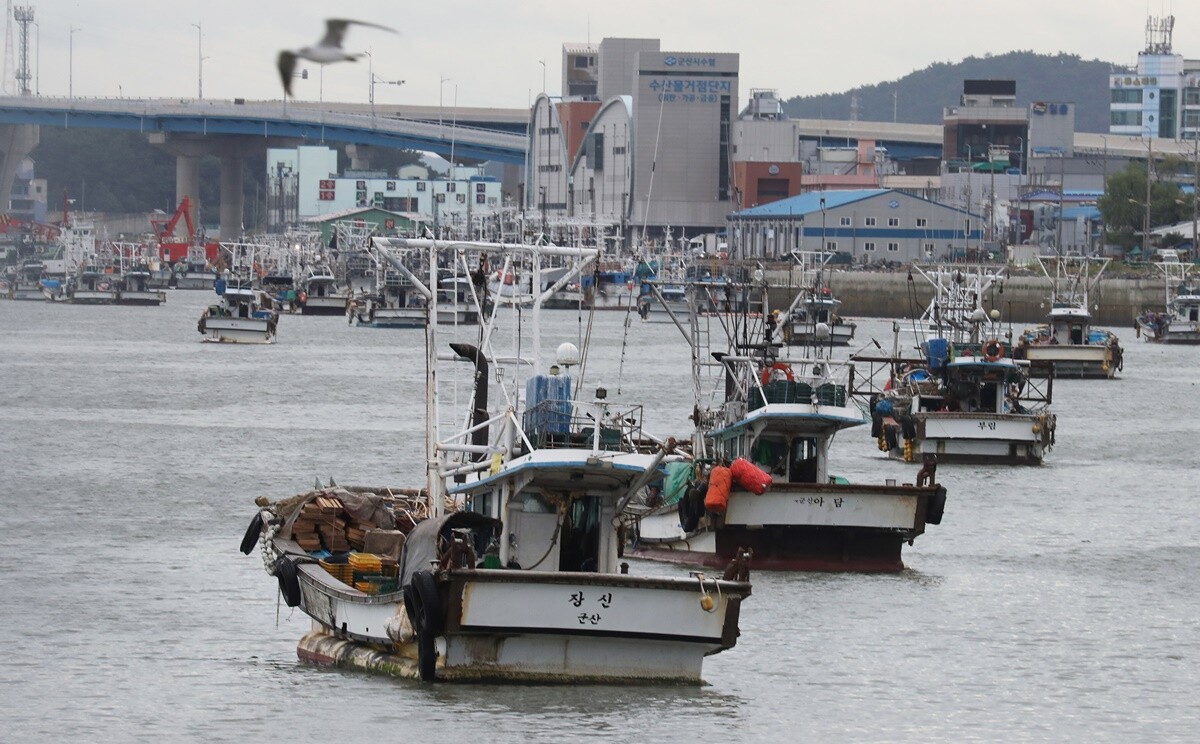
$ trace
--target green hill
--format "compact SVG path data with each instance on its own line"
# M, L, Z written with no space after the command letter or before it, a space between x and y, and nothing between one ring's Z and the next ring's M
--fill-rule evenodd
M1116 68L1114 64L1097 60L1086 61L1075 55L1047 55L1017 51L995 56L969 57L958 63L936 63L898 79L839 93L783 99L783 109L791 118L851 119L852 95L858 94L858 121L894 121L919 124L941 124L944 108L959 105L964 79L1008 79L1016 81L1017 103L1022 108L1034 101L1073 102L1076 106L1076 130L1082 132L1108 132L1109 112L1108 75Z

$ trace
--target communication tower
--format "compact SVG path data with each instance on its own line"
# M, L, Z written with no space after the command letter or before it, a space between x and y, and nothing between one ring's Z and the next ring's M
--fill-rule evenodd
M30 26L34 23L35 13L33 6L17 6L13 9L13 18L19 26L19 37L18 60L16 71L17 92L21 95L31 95L30 82L32 78L29 63L29 34Z
M1162 18L1148 17L1146 27L1146 53L1154 55L1170 55L1172 51L1172 38L1174 22L1174 16L1167 16Z

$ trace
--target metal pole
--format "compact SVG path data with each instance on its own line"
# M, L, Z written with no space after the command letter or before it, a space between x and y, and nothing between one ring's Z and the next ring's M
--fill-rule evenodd
M73 37L76 32L82 30L81 28L77 28L72 26L69 31L69 78L68 97L73 99Z
M190 24L198 30L198 53L197 57L198 61L198 100L203 100L202 69L203 60L202 49L202 27L201 23Z

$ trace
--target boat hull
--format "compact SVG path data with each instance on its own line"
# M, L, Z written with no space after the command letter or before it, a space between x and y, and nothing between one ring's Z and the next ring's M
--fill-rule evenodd
M202 340L206 342L219 343L258 344L270 344L275 342L275 334L267 319L251 318L218 318L205 318Z
M747 583L706 580L706 593L714 602L711 612L703 610L699 580L639 577L616 574L500 570L457 570L438 583L446 624L437 638L437 679L469 681L508 680L539 682L700 682L703 657L736 644L740 600L751 591ZM416 641L397 631L407 621L400 593L369 596L338 582L316 564L299 564L297 574L301 596L300 608L322 627L301 639L297 654L302 660L325 665L341 666L418 679Z
M938 463L1041 465L1054 440L1055 417L1051 414L1003 414L948 412L929 412L916 415L915 437L912 443L912 461L919 461L922 454L936 454ZM899 444L888 449L890 455L899 459L905 459L900 425L888 424L892 438Z
M117 293L113 290L76 290L69 295L69 302L73 304L116 304L117 300Z
M1179 328L1160 329L1140 319L1137 321L1139 334L1146 342L1179 345L1195 345L1200 344L1200 324L1179 324Z
M656 511L640 518L633 555L653 560L718 567L726 565L741 547L752 548L756 570L848 571L853 572L895 572L903 569L902 547L923 532L933 499L939 498L937 487L879 486L844 484L777 484L761 496L737 489L731 492L728 510L715 526L702 526L690 533L683 531L677 506Z
M190 290L199 289L214 290L215 275L210 272L201 275L187 274L181 274L176 277L175 289L186 289Z
M342 315L346 313L349 302L349 296L316 297L309 295L301 310L302 315Z
M1111 379L1116 375L1117 366L1113 350L1108 344L1087 345L1083 344L1055 344L1051 345L1031 345L1024 349L1025 358L1030 361L1030 377L1047 377L1052 366L1054 378L1105 379Z
M119 296L117 304L126 305L155 306L163 304L166 300L166 291L122 291Z

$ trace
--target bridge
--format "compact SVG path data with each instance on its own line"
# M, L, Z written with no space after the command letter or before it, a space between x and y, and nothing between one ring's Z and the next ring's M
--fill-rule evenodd
M396 106L367 111L334 109L339 105L277 101L262 102L155 99L83 99L26 97L0 97L0 203L7 203L18 163L38 145L38 127L95 128L137 131L176 156L176 182L177 200L188 194L195 202L199 184L199 157L215 154L221 161L221 235L238 235L243 217L241 159L271 147L326 143L350 145L361 156L376 147L432 152L453 160L480 160L522 165L527 143L524 123L508 110L412 108L425 116L421 119L396 118Z

